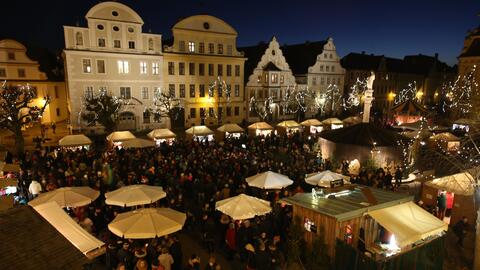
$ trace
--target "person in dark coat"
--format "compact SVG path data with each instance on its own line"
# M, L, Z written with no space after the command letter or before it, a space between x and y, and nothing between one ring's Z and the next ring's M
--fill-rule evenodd
M463 218L459 221L453 226L453 230L457 237L458 238L457 243L460 247L463 247L463 241L465 237L467 229L468 229L468 220L464 215Z
M133 267L133 255L131 251L129 249L129 245L128 243L124 243L122 247L117 253L117 262L120 263L124 264L126 269L132 269Z
M265 244L261 243L260 242L256 256L256 265L258 269L271 269L271 259L270 255L265 249Z
M177 236L172 236L173 243L172 244L170 247L170 253L172 256L174 260L174 262L172 265L172 270L180 270L181 268L183 256L182 251L182 247L180 241L179 241Z

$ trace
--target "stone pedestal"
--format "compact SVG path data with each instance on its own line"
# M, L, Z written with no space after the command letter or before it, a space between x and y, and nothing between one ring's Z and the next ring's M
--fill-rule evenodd
M373 89L369 89L365 91L364 106L363 117L362 122L364 123L368 123L370 118L370 110L372 105L373 97Z

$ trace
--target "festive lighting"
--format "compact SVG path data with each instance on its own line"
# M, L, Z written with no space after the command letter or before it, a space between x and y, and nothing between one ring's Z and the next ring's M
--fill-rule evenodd
M394 104L398 104L411 100L419 99L423 94L423 92L417 92L416 82L414 81L413 83L409 83L408 86L400 91L399 94L394 96ZM421 93L420 95L418 94Z
M359 106L361 102L362 97L364 96L365 90L367 90L367 77L363 80L361 80L357 77L355 84L351 87L351 90L346 100L344 100L343 105L344 109L348 109L350 108Z
M466 74L462 76L459 75L453 82L448 82L443 85L442 90L445 95L446 99L442 102L442 111L446 111L447 108L453 109L457 111L462 114L468 114L472 108L471 100L471 96L477 94L478 89L478 85L475 79L476 65L474 65L472 69Z

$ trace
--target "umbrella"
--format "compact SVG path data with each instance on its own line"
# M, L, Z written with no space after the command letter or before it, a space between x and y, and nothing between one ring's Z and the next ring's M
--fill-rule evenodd
M281 174L269 171L268 171L246 178L246 180L249 186L251 186L266 189L280 189L290 185L294 182L286 176Z
M263 200L243 194L241 194L234 197L229 198L216 202L216 210L217 210L231 217L236 220L239 220L252 218L258 215L264 215L271 212L270 202Z
M40 205L47 202L54 201L62 208L67 207L78 207L90 204L93 201L100 195L100 192L89 187L81 186L83 187L67 187L59 188L55 190L49 192L43 193L33 200L29 202L29 205L33 207Z
M116 190L105 194L106 200L106 204L112 205L116 205L126 207L138 205L149 204L159 200L167 196L165 192L164 192L162 187L153 186L145 185L128 185L120 188Z
M141 148L154 147L155 145L155 143L153 141L144 139L136 138L133 139L125 141L122 142L122 147L127 148Z
M116 131L111 133L106 137L108 141L115 142L119 142L129 140L136 138L130 131Z
M181 230L186 220L186 214L174 210L169 208L145 208L141 209L119 214L115 218L108 226L109 230L117 236L129 239L143 239L159 237Z
M426 182L426 185L442 190L454 193L458 195L470 196L474 194L477 181L475 179L469 172L463 172L435 179L429 182Z
M323 187L330 187L330 182L343 179L348 179L348 177L341 174L336 173L329 170L325 170L325 171L309 174L307 176L304 181L312 185L317 185Z

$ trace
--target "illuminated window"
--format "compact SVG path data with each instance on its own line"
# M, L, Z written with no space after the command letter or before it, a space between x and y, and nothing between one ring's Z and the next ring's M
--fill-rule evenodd
M194 51L195 53L195 43L191 41L189 42L188 43L188 48L189 52L193 53Z
M148 87L143 87L142 90L142 99L148 99L149 97Z
M274 73L275 74L271 74L271 82L274 83L278 83L278 74Z
M83 66L83 72L86 73L91 73L91 60L89 59L84 59L82 60Z
M119 60L117 63L118 65L118 70L119 74L128 74L129 72L129 65L128 61Z
M236 84L235 86L234 93L235 97L239 97L240 95L240 85Z
M147 74L147 63L145 62L140 62L140 74L144 74L143 75Z
M152 64L152 74L154 75L158 75L159 73L159 63L155 62L153 63Z
M105 61L103 60L97 60L97 73L104 74L105 72Z

